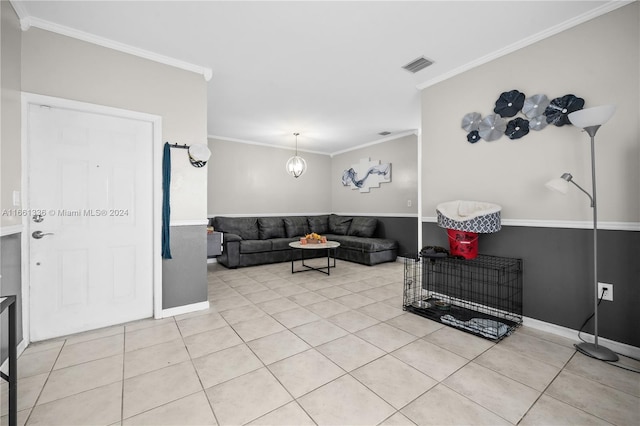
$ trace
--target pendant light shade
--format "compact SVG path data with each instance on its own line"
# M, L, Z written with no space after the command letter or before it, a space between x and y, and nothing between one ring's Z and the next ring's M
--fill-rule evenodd
M306 161L302 157L298 156L297 145L297 138L300 133L294 133L296 140L296 151L295 156L289 158L286 164L286 171L292 176L296 178L300 177L300 176L306 172L307 166Z

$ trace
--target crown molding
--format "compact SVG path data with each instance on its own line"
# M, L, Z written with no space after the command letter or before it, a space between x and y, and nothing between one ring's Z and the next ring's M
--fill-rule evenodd
M220 140L229 142L260 146L270 148L282 149L291 151L292 150L291 146L274 145L265 143L245 140L216 135L208 135L207 138L212 139ZM326 152L314 151L310 150L306 150L298 148L298 152L304 152L314 154L330 156L331 154Z
M406 131L402 132L380 139L343 150L334 152L330 154L331 157L356 150L368 147L374 145L387 142L404 137L412 135L418 135L418 130L416 129Z
M461 66L450 71L442 74L433 79L421 83L416 86L419 91L456 76L477 67L523 48L564 31L595 18L617 9L631 3L636 0L612 0L581 15L575 17L550 28L518 41L514 43Z
M213 71L209 68L193 64L119 42L55 23L30 16L25 16L20 19L21 29L26 32L29 28L34 27L66 36L97 45L139 57L159 63L203 75L205 81L210 81L213 75ZM17 14L25 13L23 6L19 6L23 11ZM17 1L11 4L19 4Z

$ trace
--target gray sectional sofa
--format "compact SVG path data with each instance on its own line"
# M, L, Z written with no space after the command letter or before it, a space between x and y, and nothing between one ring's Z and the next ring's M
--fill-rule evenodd
M270 217L215 217L209 221L215 230L223 233L223 253L217 258L219 263L229 268L233 268L272 263L290 261L292 256L298 260L301 255L300 250L292 250L288 244L311 232L326 236L328 240L337 241L341 244L335 251L335 258L368 265L373 265L397 260L398 241L375 237L378 224L377 218L344 216L332 214L330 215ZM313 250L305 254L305 258L315 256L326 256L323 250Z

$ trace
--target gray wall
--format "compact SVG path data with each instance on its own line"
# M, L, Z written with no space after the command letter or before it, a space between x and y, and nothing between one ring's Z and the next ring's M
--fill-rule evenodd
M480 253L524 258L524 314L528 317L577 330L593 309L593 290L591 284L591 230L592 210L586 197L574 187L564 196L545 189L544 182L570 171L578 182L589 188L591 172L588 135L572 126L555 127L551 125L540 131L532 131L521 139L512 141L504 136L493 142L468 143L459 123L465 114L475 111L488 116L501 92L516 89L530 96L539 92L554 98L572 93L585 99L585 107L614 103L618 108L614 117L600 129L596 138L596 151L600 227L610 229L637 229L640 222L640 19L640 4L636 2L422 90L423 198L423 245L448 245L445 231L433 223L436 205L441 202L464 199L494 202L503 206L502 220L520 226L506 226L496 234L479 236ZM640 245L640 231L602 230L599 234L599 281L614 283L614 301L600 304L599 335L640 348L639 286L638 251Z
M592 240L593 231L584 229L542 228L510 226L503 226L502 230L494 234L479 234L479 253L499 256L520 258L524 260L523 314L531 318L577 330L593 311L592 261L593 257ZM598 272L600 281L614 284L614 302L602 301L599 310L599 336L640 348L640 311L637 307L640 300L638 249L640 245L640 232L599 230ZM438 245L449 249L449 244L445 229L439 227L434 223L423 223L423 240L425 245ZM585 330L593 334L593 320Z
M16 325L17 329L16 342L21 342L23 337L22 328L22 307L21 284L21 233L0 237L0 250L1 254L0 269L0 296L16 295L16 312L17 320ZM6 359L8 352L8 310L2 314L2 327L0 335L2 335L0 364Z
M416 217L418 210L418 174L417 135L411 135L367 146L335 155L331 158L331 174L329 178L331 183L331 210L336 213L385 214L408 216L412 215ZM341 182L343 171L351 168L353 164L357 164L361 159L379 160L383 163L391 163L391 182L380 184L380 188L371 188L369 193L363 193L345 186ZM407 206L410 199L412 206Z
M170 240L172 259L163 259L162 263L163 277L163 295L162 308L166 309L208 301L206 260L207 256L206 249L206 225L195 225L193 226L170 226Z
M294 155L294 150L268 147L261 145L228 141L209 138L209 147L213 153L208 165L208 216L240 215L255 216L266 214L278 215L326 213L330 211L331 198L330 187L327 177L330 173L331 158L327 155L304 152L298 152L307 161L308 171L297 179L287 174L285 167L287 160ZM291 139L293 148L295 139Z

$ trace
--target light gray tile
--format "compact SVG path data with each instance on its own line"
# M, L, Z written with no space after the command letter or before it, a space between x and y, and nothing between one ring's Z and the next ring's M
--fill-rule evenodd
M450 388L515 424L520 420L540 395L540 392L526 386L472 362L467 365L446 379L443 383Z
M555 398L581 410L617 425L631 425L640 423L640 398L631 395L566 371L562 371L549 387L545 394Z
M17 410L21 411L29 409L35 405L37 399L41 392L48 377L48 373L44 373L39 375L18 379L17 394ZM0 415L4 416L8 414L8 383L2 381L0 388L0 394L2 397L0 401Z
M507 338L502 340L498 345L503 346L508 349L518 352L529 357L537 359L560 368L564 367L571 357L575 353L575 349L564 346L517 331Z
M209 302L217 311L221 313L224 311L237 308L241 306L246 306L252 303L247 299L241 295L227 297L219 299L214 299Z
M475 359L474 362L526 385L540 391L544 391L561 369L559 368L525 356L507 349L501 346L495 346Z
M319 320L290 329L293 332L305 341L312 346L317 346L346 335L348 332L337 326L325 320Z
M308 291L304 293L300 293L289 296L290 300L300 305L301 306L305 306L320 302L321 302L329 299L314 292Z
M174 320L172 322L157 326L137 330L125 333L125 351L131 351L147 347L181 338L180 334Z
M257 292L246 295L245 297L253 303L256 304L260 303L279 298L282 296L270 289L268 289L261 291Z
M328 320L346 330L352 333L359 331L379 323L378 320L369 316L353 310L350 310L327 318Z
M121 424L128 426L140 425L171 426L186 426L217 425L216 421L208 401L204 392L201 391L150 410L124 420Z
M308 290L300 285L288 283L288 285L276 288L274 288L274 291L284 297L288 297L302 293L308 292Z
M266 316L237 323L232 325L233 328L244 341L247 342L253 340L285 330L285 328L278 322L269 316Z
M635 396L640 398L640 379L638 373L619 368L613 365L587 356L579 352L578 351L567 365L564 371L570 372Z
M34 407L29 418L29 425L62 425L66 426L77 425L109 425L119 421L121 415L122 385L121 381L96 388Z
M329 299L332 299L352 294L353 293L342 288L338 286L336 286L319 289L315 292Z
M413 426L416 424L410 420L405 416L399 412L396 413L382 422L379 426Z
M387 355L351 372L351 375L397 409L400 409L438 383L438 382L427 376L403 362L389 355Z
M284 297L280 297L275 299L263 302L256 305L263 311L271 315L274 314L292 309L298 308L300 306L295 303Z
M251 305L242 306L235 308L229 309L221 313L221 316L231 325L235 324L252 319L259 318L265 316L265 312L255 305L251 304Z
M125 329L123 325L113 325L115 326L106 327L94 330L91 330L67 336L65 346L88 341L104 337L112 336L116 334L123 334Z
M424 339L470 360L474 358L495 345L489 340L446 326L425 336Z
M469 361L462 357L431 343L422 340L418 340L402 348L393 352L392 355L431 377L439 381L441 381L456 371Z
M386 355L384 351L377 347L351 334L347 335L317 347L317 350L330 359L346 371L350 371L362 366L380 357Z
M405 312L401 310L403 309L395 308L385 303L379 302L369 304L358 309L361 312L365 314L375 318L381 321L385 321L403 314Z
M177 325L183 337L223 327L228 324L218 312L213 312L205 315L200 315L177 321Z
M489 426L500 425L508 426L510 423L478 404L470 400L441 384L439 384L401 410L401 413L419 425L485 425Z
M317 424L330 425L371 425L380 423L394 413L395 409L370 390L349 375L345 375L300 398L298 402Z
M50 372L52 369L60 352L61 348L54 347L56 348L28 353L23 353L18 359L18 379L28 377Z
M253 421L247 424L258 426L289 425L302 426L315 426L315 424L296 402L291 402Z
M221 328L202 333L197 334L184 338L184 342L186 345L191 357L195 358L240 344L242 340L231 327L223 327Z
M247 344L262 361L266 365L267 365L304 351L311 347L289 330L285 330L280 332L251 341Z
M191 362L185 362L124 380L123 407L123 418L130 417L202 390L198 377Z
M299 308L292 309L277 313L272 315L274 319L275 319L288 328L292 328L322 319L317 315L302 307L297 307Z
M62 347L65 343L65 340L61 338L62 339L49 340L38 342L31 342L21 355L21 357L39 352L52 350L56 350L60 351Z
M127 333L140 330L147 328L155 327L170 324L175 323L174 317L169 317L160 319L151 318L147 318L127 323L124 327L124 332Z
M355 333L359 337L367 341L388 352L391 352L417 339L417 337L387 324L385 323L381 323Z
M307 309L311 311L323 318L327 318L350 310L351 309L346 306L331 300L327 300L317 303L306 306L306 310Z
M446 326L442 324L412 313L405 313L401 315L387 320L386 323L418 337L423 337L440 329Z
M205 389L263 367L263 364L244 343L236 346L213 353L193 360L194 366Z
M550 425L562 426L567 425L582 425L586 426L607 425L611 424L603 420L546 395L542 395L527 413L519 424L523 426Z
M314 389L315 389L346 373L327 358L314 349L308 350L272 364L268 368L273 374L296 399Z
M208 398L212 405L217 418L220 424L227 425L244 424L260 417L286 404L292 400L291 396L278 382L265 367L213 387L206 391Z
M352 309L356 309L372 304L377 302L374 300L358 294L350 294L346 295L332 299Z
M58 370L53 371L50 375L39 399L37 404L43 404L49 402L92 389L116 382L122 381L123 359L123 354L84 363Z
M125 353L124 370L124 375L125 379L176 364L189 360L190 358L182 339L177 339L172 341L141 349Z
M85 362L120 354L122 354L124 349L124 334L121 333L111 336L99 338L71 345L65 345L62 349L54 366L54 370L67 367Z

